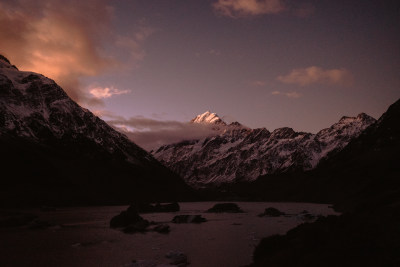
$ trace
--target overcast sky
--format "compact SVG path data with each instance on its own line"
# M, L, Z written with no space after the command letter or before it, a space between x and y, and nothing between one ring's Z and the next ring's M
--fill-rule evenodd
M0 52L21 69L42 73L58 82L74 100L107 120L117 121L126 130L135 130L152 138L161 137L164 128L172 136L171 129L177 129L177 137L163 141L175 141L184 135L186 125L179 125L208 110L215 112L229 122L238 121L251 128L265 127L270 130L286 126L298 131L316 132L337 122L342 115L353 116L363 112L377 118L400 96L400 2L396 0L211 0L84 0L63 1L59 0L0 0ZM160 125L159 121L170 122L170 126Z

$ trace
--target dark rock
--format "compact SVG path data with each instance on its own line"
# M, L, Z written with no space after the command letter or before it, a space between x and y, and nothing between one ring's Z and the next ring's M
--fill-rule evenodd
M147 230L148 225L149 227L149 222L146 220L142 220L135 223L131 224L123 229L123 232L126 233L146 232Z
M165 255L169 260L170 258L170 263L171 265L175 265L183 267L188 265L189 264L187 258L187 256L183 253L179 251L171 251Z
M285 213L278 210L278 209L271 207L265 209L264 213L260 214L259 217L267 216L272 217L278 217L284 215L285 215Z
M317 218L317 216L308 212L307 210L303 210L299 215L301 216L299 217L305 221L309 221L313 220Z
M217 203L219 204L215 204L212 208L208 209L208 212L219 213L239 213L243 212L240 208L236 203Z
M174 217L172 221L174 223L200 223L208 221L200 215L178 215Z
M254 252L253 257L253 267L258 266L262 267L267 266L285 267L290 266L308 266L312 267L323 266L329 267L342 266L398 266L400 258L400 245L398 241L400 238L400 209L398 205L397 207L382 207L365 211L358 211L351 213L347 213L340 216L329 216L320 218L312 223L304 223L293 229L288 231L286 235L278 236L272 236L261 240Z
M9 60L4 56L0 54L0 59L5 61L10 64L11 64Z
M128 210L126 211L122 211L120 214L113 217L110 222L110 227L113 228L118 228L127 227L131 225L135 224L144 220L136 211L132 211L134 210L128 208Z
M313 220L317 217L315 215L308 213L307 214L303 214L302 217L303 220L308 221Z
M170 226L166 224L162 224L155 226L153 229L153 231L160 233L164 233L165 234L170 232Z

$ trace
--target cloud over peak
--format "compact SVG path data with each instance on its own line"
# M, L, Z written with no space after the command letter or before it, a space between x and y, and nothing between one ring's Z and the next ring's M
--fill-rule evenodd
M312 84L332 84L343 85L348 84L352 82L352 77L351 73L347 70L343 68L339 69L331 69L325 70L319 67L315 66L311 66L311 67L295 69L286 75L278 76L277 79L282 82L288 84L295 84L301 86L306 86Z
M276 14L281 12L285 10L286 6L282 0L218 0L217 2L213 3L213 7L216 12L221 15L235 18L240 17L244 17L257 15L272 14Z
M108 118L107 122L115 128L127 135L130 139L145 149L149 150L154 149L162 145L183 141L183 140L200 139L215 134L215 130L213 130L212 125L207 124L203 124L165 120L157 120L140 116L131 117L127 119L120 116L116 116L108 112L97 112L97 114Z

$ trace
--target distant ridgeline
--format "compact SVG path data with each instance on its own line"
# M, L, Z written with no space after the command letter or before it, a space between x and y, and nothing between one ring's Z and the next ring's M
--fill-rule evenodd
M197 116L190 122L209 125L213 125L215 135L202 139L185 141L178 143L165 145L151 152L155 158L182 176L185 181L196 188L213 188L224 187L241 182L252 182L264 175L273 175L287 173L301 172L313 169L322 161L332 156L343 149L351 141L358 137L365 129L377 121L363 112L355 117L343 117L335 124L314 134L302 132L296 132L292 129L287 127L277 129L271 132L264 128L256 129L250 129L237 122L227 124L214 113L208 111L203 114Z

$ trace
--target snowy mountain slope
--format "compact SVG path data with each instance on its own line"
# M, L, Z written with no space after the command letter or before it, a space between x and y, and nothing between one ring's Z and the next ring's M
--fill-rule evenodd
M90 201L97 202L111 203L122 199L126 200L144 196L156 199L158 193L160 198L180 193L187 193L187 187L179 178L163 166L150 154L132 142L124 135L115 130L88 110L81 107L71 99L67 95L54 81L36 73L20 71L5 58L0 56L0 131L1 155L0 166L3 172L11 175L4 175L0 181L4 185L15 187L21 184L29 184L28 188L45 189L37 184L46 185L53 184L53 191L61 194L61 190L65 190L65 197L68 198L67 190L60 183L77 190L69 192L70 197L79 191L79 198L84 199L91 193ZM53 195L53 201L57 198L57 193L45 192ZM6 191L3 185L4 194L13 190Z
M88 110L82 108L68 97L67 95L54 81L36 73L20 71L13 67L4 60L0 60L0 81L1 85L0 98L0 133L11 133L17 136L29 138L39 141L42 139L54 138L55 139L84 137L94 142L111 153L122 152L128 161L138 164L146 164L149 162L155 162L152 156L130 141L123 135L116 131L103 121L94 115Z
M217 121L222 127L217 131L215 136L199 140L194 140L163 146L152 152L155 157L164 164L179 174L191 185L195 187L204 187L243 181L252 181L263 175L299 170L306 170L313 169L322 159L343 149L349 141L357 137L363 131L376 120L363 113L355 117L344 117L329 128L322 130L316 134L298 132L286 127L277 129L270 133L266 128L250 129L240 126L231 129L224 121ZM192 122L208 123L218 116L214 115L210 117L210 111L196 117ZM203 118L213 118L208 120Z

